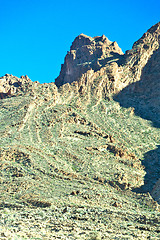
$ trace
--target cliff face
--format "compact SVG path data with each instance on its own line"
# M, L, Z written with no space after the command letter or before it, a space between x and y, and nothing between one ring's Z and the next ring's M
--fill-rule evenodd
M67 83L73 83L78 85L77 91L81 93L85 93L91 91L96 97L107 96L108 93L112 94L117 93L124 88L130 84L138 81L145 77L143 71L145 65L147 69L150 66L146 65L152 56L152 59L157 58L158 51L160 42L160 23L158 23L152 27L137 41L133 45L132 49L123 54L117 43L109 41L105 36L92 38L82 34L77 37L72 44L70 51L66 55L64 64L62 66L61 71L59 77L55 80L55 84L59 87ZM156 77L153 69L148 78ZM131 91L135 91L135 85L128 89ZM91 90L94 89L94 92Z
M123 55L122 50L121 50L116 42L112 42L107 39L104 35L100 37L89 37L83 34L80 34L73 42L69 52L66 55L64 64L62 65L61 72L59 76L55 81L55 82L58 87L66 83L71 83L80 79L82 75L88 71L89 70L94 70L94 73L95 72L101 69L105 64L108 61Z
M106 96L109 93L115 93L118 89L120 90L123 84L120 84L119 80L121 77L122 68L120 65L124 58L124 54L116 42L111 42L104 36L92 38L82 34L76 38L72 44L70 51L66 55L64 64L62 66L61 71L59 77L55 80L55 84L59 87L63 86L67 83L71 83L71 85L77 86L72 89L81 95L85 95L89 97L89 95L94 96L99 99Z
M152 121L156 125L154 126L159 126L160 122L160 100L159 96L160 82L160 46L159 48L160 42L160 23L158 23L151 28L143 35L141 39L134 43L133 48L129 51L126 52L125 57L125 61L123 67L123 73L124 77L121 81L127 83L126 87L122 89L122 91L117 94L117 100L125 107L134 107L137 114L144 118Z
M133 107L135 112L143 118L149 119L154 123L159 126L160 118L160 39L160 22L153 26L137 41L133 45L132 49L123 54L116 42L109 41L105 36L92 38L82 34L77 37L74 41L69 52L67 54L59 76L54 83L63 91L61 92L73 91L89 99L93 96L99 100L115 94L120 97L120 103L123 98L122 106L127 107ZM146 159L146 164L153 170L151 175L147 173L146 182L154 182L151 184L145 184L143 190L152 189L153 187L152 196L160 203L160 180L158 180L156 184L156 177L153 175L159 175L159 169Z
M70 49L65 58L64 64L62 64L60 75L58 77L55 81L54 90L53 92L58 92L57 85L63 99L64 93L67 97L67 91L69 94L69 99L71 96L70 92L79 96L85 96L89 98L93 96L98 99L106 98L109 95L115 94L127 87L127 92L144 91L149 85L151 89L155 85L159 86L159 60L160 28L160 23L158 23L152 27L137 41L133 45L132 49L128 51L124 54L116 42L111 42L103 34L100 38L99 36L93 38L82 34L75 38ZM7 74L4 77L0 78L0 97L3 98L11 95L15 95L29 91L35 92L35 88L40 83L33 83L26 75L19 78Z
M129 80L129 84L133 82L135 82L141 80L143 76L142 77L142 72L144 68L147 64L151 57L154 59L153 55L158 54L156 53L159 48L160 42L160 22L158 23L150 28L139 40L134 43L132 49L128 51L127 50L125 56L124 71L129 74L128 75L130 79Z

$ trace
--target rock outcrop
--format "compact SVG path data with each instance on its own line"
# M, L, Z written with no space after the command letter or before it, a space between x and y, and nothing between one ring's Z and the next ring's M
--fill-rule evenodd
M124 88L132 83L137 82L144 78L144 74L143 70L153 55L157 56L160 42L160 22L159 22L148 30L139 40L134 43L132 49L123 54L117 43L109 41L105 36L92 38L85 35L81 34L76 38L72 44L70 51L66 55L64 64L62 66L61 71L59 77L55 80L55 84L60 87L67 83L72 84L70 83L75 83L71 85L78 85L77 91L81 93L85 93L93 89L96 94L96 97L105 96L109 94L114 94L120 92ZM128 91L134 91L138 89L137 85L131 85ZM152 76L156 74L150 73Z
M47 101L51 99L52 99L54 103L57 103L61 101L60 98L60 94L58 93L58 89L55 84L56 83L48 83L40 84L38 81L32 82L26 74L26 76L22 76L19 78L9 74L6 74L6 75L0 78L0 99L3 99L9 97L27 94L31 96L35 99L39 99Z
M155 127L160 127L160 99L159 95L160 83L160 29L160 23L158 23L151 28L143 35L141 39L134 43L132 50L128 51L125 55L125 59L124 63L122 67L124 72L122 73L123 77L121 81L124 85L126 84L125 88L116 95L118 96L114 96L114 99L120 102L121 106L126 107L132 107L135 109L135 113L146 119L151 120Z
M62 64L60 75L58 77L55 82L53 93L59 91L63 97L64 95L70 98L74 95L90 97L93 96L98 99L106 98L110 95L118 93L123 89L127 87L127 92L143 91L146 89L151 89L155 86L159 87L159 62L160 26L160 22L159 22L148 30L139 40L134 43L132 49L128 51L124 54L116 42L111 42L108 38L103 35L101 37L97 36L92 38L82 34L75 38L70 49L65 58L64 64ZM24 92L35 92L38 84L40 83L33 83L26 75L19 78L6 74L4 77L0 78L0 98L2 98ZM50 88L49 84L45 85L45 89L47 86ZM48 94L50 99L52 94ZM59 89L57 91L56 85ZM43 89L43 84L41 86Z
M105 88L108 81L109 88L110 88L114 79L117 79L117 75L119 75L118 71L119 71L117 62L119 62L123 57L123 53L116 42L111 42L103 35L100 37L89 37L81 33L73 42L70 50L66 55L64 64L62 66L61 71L59 77L55 80L55 84L59 87L67 83L71 83L78 80L78 89L80 93L88 91L91 88L97 88L97 93L101 89ZM101 77L104 76L104 78Z
M26 76L21 76L21 78L19 78L9 74L5 74L5 76L1 77L0 80L0 98L2 99L8 96L12 96L19 92L24 90L24 85L30 85L28 84L33 82L28 78L30 77Z
M124 65L124 71L127 76L128 73L129 80L129 84L133 83L131 82L136 82L142 79L142 72L144 68L152 56L152 55L156 53L156 52L159 48L160 44L160 22L150 28L139 40L134 43L132 49L128 51L126 51L125 56L125 61L123 65Z

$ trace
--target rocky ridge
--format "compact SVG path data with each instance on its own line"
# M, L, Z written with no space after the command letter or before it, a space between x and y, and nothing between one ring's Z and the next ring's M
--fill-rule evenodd
M76 81L81 78L82 74L86 73L89 70L94 70L94 72L98 71L99 70L105 65L107 61L111 61L112 59L117 58L121 55L123 55L123 53L116 42L112 42L110 41L103 35L100 37L94 37L94 38L87 36L83 34L81 34L77 37L76 37L70 49L65 58L65 62L62 66L60 75L59 76L55 81L55 82L58 87L66 83L71 83L74 81Z
M109 94L113 94L117 93L130 84L141 80L142 74L143 69L147 64L150 58L154 56L159 48L160 40L160 23L158 23L152 27L137 41L133 45L132 49L123 54L117 43L109 41L105 36L92 38L82 34L77 37L72 44L70 51L66 55L64 64L62 66L61 71L59 77L55 80L55 84L60 87L67 83L72 83L73 85L77 85L77 91L81 94L85 93L90 92L98 98L105 97ZM131 85L129 91L135 91L135 86Z
M92 38L82 34L75 39L66 57L60 74L55 83L43 84L33 82L26 76L18 78L8 74L0 79L0 120L0 207L1 225L0 237L17 238L64 239L124 239L160 239L159 223L160 199L159 185L160 165L159 159L160 151L158 144L160 143L159 125L153 127L154 113L156 120L160 118L159 110L160 54L159 48L160 22L150 29L134 44L132 49L123 54L117 44L108 40L105 36ZM151 115L149 120L143 113Z
M2 99L8 96L12 95L12 96L18 93L19 92L24 90L23 87L26 83L27 85L32 82L31 81L28 77L29 76L22 76L19 78L9 74L6 74L6 75L0 78L0 98Z
M55 80L55 84L54 89L59 88L55 92L60 92L62 97L68 92L75 96L76 95L80 96L84 95L89 97L93 96L99 99L106 98L110 95L117 93L128 86L128 91L134 92L139 90L139 84L131 84L138 82L143 79L143 89L147 79L158 77L155 74L155 68L159 79L159 59L160 29L160 23L157 23L152 27L137 41L133 45L132 49L124 54L116 42L111 42L108 38L103 35L100 37L89 37L83 34L81 34L74 40L70 49L65 58L64 64L62 64L60 75ZM7 74L5 76L0 78L0 97L3 98L10 95L15 95L20 92L25 92L33 90L34 91L38 82L33 83L27 76L23 76L20 78ZM145 73L149 74L147 77ZM143 72L144 68L146 73Z

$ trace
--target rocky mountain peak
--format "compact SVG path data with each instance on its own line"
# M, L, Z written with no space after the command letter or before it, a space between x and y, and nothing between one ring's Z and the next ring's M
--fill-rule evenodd
M61 71L59 77L55 80L55 84L59 87L64 84L67 83L72 83L73 81L77 81L81 78L83 74L87 73L88 70L92 70L96 72L105 65L108 60L110 60L115 57L119 57L119 55L123 55L123 53L116 42L111 42L105 35L93 37L93 38L83 34L78 35L73 42L69 52L67 54L65 58L64 64L62 66Z
M102 44L108 45L108 46L112 44L112 43L105 35L99 36L97 36L93 37L93 38L82 33L83 34L78 35L73 42L71 48L71 50L75 50L81 47L83 47L87 45L95 46L96 45L104 45ZM114 41L114 43L113 46L115 43Z
M92 45L93 43L93 38L86 35L82 33L83 34L78 35L73 42L71 47L70 50L75 50L85 45Z
M79 95L80 94L91 95L100 98L108 95L117 93L127 86L128 86L129 91L137 91L137 89L148 89L144 86L149 86L151 82L157 81L155 85L159 84L158 81L160 73L159 66L160 22L153 26L137 41L133 45L132 49L128 51L124 54L116 42L110 41L105 35L92 37L86 35L82 33L76 37L72 44L69 52L68 52L62 65L60 74L55 81L57 88L65 89L66 94L68 91L75 92ZM0 78L0 96L3 98L9 95L13 95L30 90L36 89L36 85L26 76L19 78L6 74L5 76ZM139 82L140 80L141 84L137 84L133 87L132 83Z
M56 80L55 79L55 84L59 87L66 83L71 83L75 81L80 82L80 79L89 71L91 71L93 79L93 72L95 73L95 77L97 77L97 73L101 70L104 74L113 79L117 78L117 72L121 73L118 78L118 86L115 82L114 93L115 89L120 90L127 85L133 82L139 81L141 78L142 71L144 67L147 63L149 59L159 47L160 37L160 22L153 26L137 41L133 45L132 49L128 51L124 54L116 42L112 42L104 35L100 36L90 37L82 33L78 36L74 40L70 49L65 58L64 64L62 66L60 74ZM116 72L116 75L113 73Z

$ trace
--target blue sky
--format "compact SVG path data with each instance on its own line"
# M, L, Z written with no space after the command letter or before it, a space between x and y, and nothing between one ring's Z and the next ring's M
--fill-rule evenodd
M58 75L65 56L76 36L83 33L91 37L105 35L112 41L116 41L124 52L132 47L133 43L137 40L153 25L160 21L160 0L129 0L114 1L102 0L83 0L79 1L67 0L56 1L52 0L0 0L0 77L7 73L12 74L18 77L22 75L28 75L33 81L46 82L53 82Z

